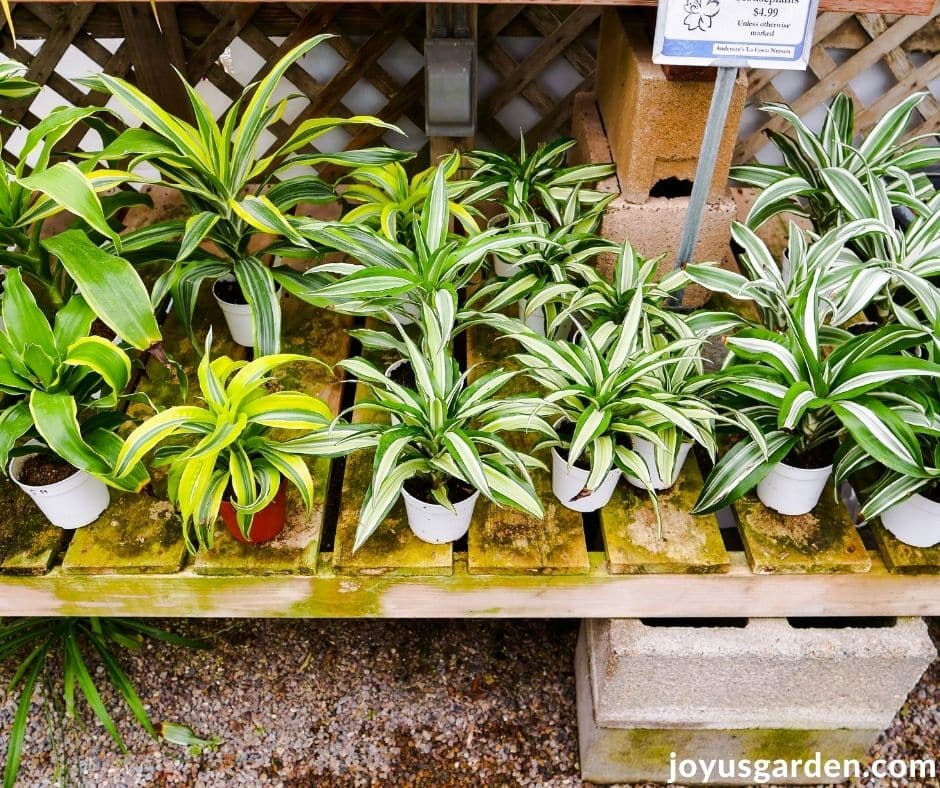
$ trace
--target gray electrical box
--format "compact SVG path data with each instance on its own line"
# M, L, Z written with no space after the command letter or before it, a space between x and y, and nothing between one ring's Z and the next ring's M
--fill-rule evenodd
M468 137L474 135L476 128L476 83L477 75L476 40L472 38L426 38L425 43L426 72L426 132L428 136L455 137Z

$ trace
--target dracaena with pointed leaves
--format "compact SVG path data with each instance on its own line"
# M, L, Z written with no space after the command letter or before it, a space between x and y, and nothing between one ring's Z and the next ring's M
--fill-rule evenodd
M179 235L177 223L161 223L120 236L116 213L129 206L149 202L149 198L123 186L147 180L121 170L96 167L94 161L52 161L54 147L81 123L92 124L100 107L60 107L53 110L27 132L16 164L0 163L0 265L19 269L52 314L80 290L92 310L126 342L143 351L161 340L147 291L133 265L161 258L165 253L164 243ZM17 76L19 65L7 63L4 71L11 96L29 95L29 83ZM69 211L74 217L70 228L50 238L45 221Z
M411 155L385 148L326 153L309 147L322 135L341 126L363 124L398 130L373 116L304 119L266 155L258 154L262 136L282 117L290 97L278 101L274 96L284 74L305 54L332 36L318 35L294 48L276 63L259 82L249 85L218 122L198 92L181 77L196 125L167 112L138 89L120 78L99 74L82 82L89 87L113 95L142 123L141 128L129 128L103 149L101 160L130 158L130 168L146 162L158 170L163 184L180 190L191 212L172 268L158 282L152 295L155 303L171 292L175 308L188 328L202 281L232 272L252 310L254 346L259 354L277 353L280 340L280 308L274 292L276 282L291 291L307 292L309 283L288 268L272 270L251 253L249 245L256 232L241 204L250 190L262 195L255 201L279 213L293 209L299 202L322 203L337 200L333 187L314 175L295 176L270 185L275 176L296 167L377 165L407 159ZM203 241L213 241L221 255L213 256L201 249Z
M627 443L631 437L645 438L661 451L666 476L670 476L682 434L713 452L712 422L715 414L701 398L685 391L671 391L672 370L692 372L689 362L697 353L702 340L691 336L667 342L655 342L650 331L643 332L643 293L637 290L626 318L619 324L607 322L591 330L581 330L577 343L541 337L509 318L491 316L499 329L522 345L523 351L514 356L527 376L542 388L542 396L532 400L533 411L540 416L540 425L549 425L542 447L559 447L566 453L569 465L584 461L590 468L583 495L596 489L614 466L641 480L653 496L650 477L644 461ZM677 428L675 432L663 431L670 426Z
M498 312L524 300L526 317L541 309L544 313L547 332L554 336L570 314L569 305L582 289L577 275L593 264L600 255L617 253L618 245L595 234L608 198L584 212L578 202L576 189L567 202L561 225L556 227L529 208L511 209L510 216L518 226L528 228L531 239L510 247L501 255L505 261L518 266L518 272L507 280L493 279L482 286L468 300L468 308Z
M228 493L241 531L247 539L254 516L274 499L283 480L295 487L308 510L313 504L314 482L305 461L292 448L280 431L311 433L325 428L334 418L328 406L319 398L291 390L268 391L274 369L293 363L322 363L310 357L296 354L267 355L249 362L233 360L226 356L210 359L211 331L197 372L204 405L179 405L162 410L140 425L127 437L116 460L115 472L119 477L156 449L153 465L168 467L168 494L179 510L187 546L194 552L191 525L199 546L211 547L221 502Z
M792 109L785 104L771 103L764 106L763 110L787 122L792 129L792 136L769 130L768 135L785 159L782 165L751 164L732 168L731 177L738 182L763 189L747 216L747 224L754 229L778 213L787 212L810 217L817 232L824 233L843 222L842 204L822 175L829 168L842 168L862 179L868 176L885 180L901 202L910 197L923 197L933 192L932 186L921 170L940 161L940 147L933 145L919 146L926 139L933 139L933 135L926 134L901 142L913 112L927 94L919 91L907 97L885 114L858 145L854 145L855 131L854 107L846 93L838 95L829 108L820 133L814 133Z
M739 260L743 273L739 273L711 264L688 264L684 270L690 280L710 290L725 293L735 299L752 301L760 313L763 327L786 332L791 324L791 313L812 283L819 294L815 302L820 311L819 319L838 327L849 321L871 301L878 289L856 255L846 248L846 243L861 237L888 236L894 231L878 218L854 220L834 228L814 241L794 223L790 223L787 253L779 264L763 240L743 223L732 223L732 238L743 248ZM704 325L711 323L716 329L730 329L743 323L741 318L732 314L715 314L697 319Z
M616 170L612 163L565 166L567 152L577 144L576 139L562 138L538 146L534 152L527 155L524 138L520 142L519 156L503 152L478 150L466 155L466 159L475 169L473 178L479 184L468 196L468 201L474 203L486 200L496 200L509 209L518 210L528 208L558 224L563 222L562 213L573 192L577 192L578 205L584 208L596 205L611 197L608 193L594 190L588 187L613 174Z
M856 460L847 455L854 444L873 459L900 473L919 475L919 451L913 430L897 412L898 406L912 404L897 391L898 381L940 377L940 366L911 354L930 339L926 331L892 324L856 337L832 327L824 334L819 317L818 271L788 315L788 331L782 334L763 328L746 328L727 340L731 362L713 377L715 395L763 429L739 440L720 460L707 479L694 511L700 513L713 512L731 503L752 489L776 464L792 454L804 457L841 445L834 457L836 477L841 479Z
M355 206L343 215L342 222L349 224L363 224L380 230L387 239L407 243L411 235L410 227L420 216L438 168L431 167L421 171L409 179L404 167L398 162L384 165L357 167L343 179L342 199ZM461 157L457 150L440 162L447 184L449 213L468 236L479 232L478 211L471 206L463 204L462 197L474 185L472 181L454 179L461 165Z
M370 360L360 357L347 359L339 365L369 387L372 395L356 404L353 409L371 414L373 421L333 425L329 430L288 443L296 450L318 455L341 456L363 448L374 449L373 474L359 517L354 549L358 549L379 527L399 497L404 483L416 477L426 480L436 503L452 509L447 490L448 479L457 479L474 488L492 502L541 518L544 511L529 474L530 468L544 468L540 461L507 445L502 436L505 432L548 428L537 415L525 415L526 401L498 396L500 391L517 373L496 368L471 380L472 369L461 373L450 349L457 304L455 294L440 290L431 304L423 304L419 322L421 333L420 346L400 330L401 347L416 381L413 388L396 382Z
M118 478L111 472L122 443L115 431L127 418L118 410L119 399L130 382L132 367L130 358L120 347L99 337L89 335L94 313L81 296L73 296L57 314L52 326L44 316L16 268L8 273L2 301L3 328L0 332L0 390L5 394L0 415L0 470L5 473L11 450L23 453L44 452L52 454L117 488L137 492L150 480L140 462L128 465L127 474ZM28 440L30 445L16 447Z
M338 310L359 315L371 315L384 319L391 314L397 320L409 322L419 314L422 304L434 298L436 293L444 289L459 290L467 286L491 254L528 244L541 243L543 238L526 227L493 228L471 236L459 236L450 232L450 212L445 165L437 167L419 216L410 226L407 242L403 243L388 239L372 228L341 223L293 219L264 212L258 201L245 201L254 212L253 220L258 228L274 230L279 225L298 246L305 244L344 253L353 262L327 263L311 268L306 275L318 279L329 275L334 281L311 292L314 298L333 305Z

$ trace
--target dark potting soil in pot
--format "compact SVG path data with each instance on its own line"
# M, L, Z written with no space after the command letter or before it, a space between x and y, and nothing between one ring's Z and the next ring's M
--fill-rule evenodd
M416 384L414 372L409 362L405 361L396 365L387 375L390 380L398 385L414 389Z
M213 291L219 299L229 304L244 305L248 303L237 281L238 280L217 280L213 285Z
M940 482L933 482L919 491L920 495L935 503L940 504Z
M798 454L791 451L783 461L783 463L792 467L811 470L823 468L832 464L838 447L837 441L831 441L819 446L804 454Z
M95 318L90 327L90 335L103 338L111 342L116 336L115 332L99 318Z
M437 504L431 493L430 479L425 477L414 477L403 484L407 492L417 499L429 504ZM458 479L450 478L446 483L448 498L452 504L460 503L470 497L476 491L473 487Z
M43 454L36 454L26 459L20 467L17 473L18 480L24 484L37 487L48 486L64 480L75 474L77 470L67 462L55 456Z

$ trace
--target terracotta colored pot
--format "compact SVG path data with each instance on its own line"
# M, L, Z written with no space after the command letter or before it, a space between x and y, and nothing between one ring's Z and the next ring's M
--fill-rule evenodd
M234 507L227 501L222 501L219 512L222 518L232 536L239 542L258 545L273 540L282 532L286 519L286 490L283 481L274 499L262 510L254 515L249 534L249 540L243 537L238 525Z

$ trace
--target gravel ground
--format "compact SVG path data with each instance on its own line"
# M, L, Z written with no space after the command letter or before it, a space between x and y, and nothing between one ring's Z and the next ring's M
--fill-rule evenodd
M185 722L200 736L220 736L222 744L196 755L172 744L155 742L134 726L109 690L104 697L123 733L130 752L122 756L98 724L85 712L83 725L66 729L61 749L67 756L54 756L40 706L35 705L21 772L21 785L36 786L65 782L98 786L177 785L275 785L292 786L372 784L577 786L579 781L572 658L577 634L577 621L457 622L246 621L166 621L159 624L212 643L212 651L189 651L158 643L121 658L155 720ZM940 660L936 661L872 752L879 757L939 757L940 749ZM11 724L14 706L10 698L0 706L0 732ZM0 683L6 684L15 666L0 666ZM933 638L940 641L940 627L934 621ZM0 733L0 758L7 738Z

